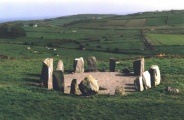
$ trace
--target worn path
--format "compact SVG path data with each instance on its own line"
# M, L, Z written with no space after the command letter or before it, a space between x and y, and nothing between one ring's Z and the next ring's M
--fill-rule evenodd
M70 91L70 86L72 79L77 79L77 83L79 84L86 76L91 75L97 80L98 80L98 83L101 88L105 88L105 90L101 90L100 89L99 94L109 94L113 95L115 93L115 89L119 86L124 86L126 92L130 92L135 91L134 81L136 78L136 76L130 75L126 75L122 73L116 72L89 72L85 73L78 73L68 74L64 75L65 81L65 93L69 93Z

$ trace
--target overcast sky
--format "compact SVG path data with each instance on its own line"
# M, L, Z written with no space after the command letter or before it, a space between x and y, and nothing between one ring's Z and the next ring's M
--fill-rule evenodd
M184 9L184 0L0 0L0 20L5 20L32 19L36 19L47 18L63 16L69 15L84 14L95 14L93 13L100 14L128 14L137 12L152 11L159 10Z

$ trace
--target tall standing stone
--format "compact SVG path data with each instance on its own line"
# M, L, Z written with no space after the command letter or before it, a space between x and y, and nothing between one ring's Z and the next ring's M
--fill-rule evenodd
M135 84L136 91L140 91L140 92L144 90L143 82L142 77L143 76L138 76L134 82L134 86Z
M61 70L64 74L64 65L62 60L59 60L57 66L56 70Z
M71 83L70 95L71 94L77 95L81 94L81 93L78 86L77 81L77 79L73 79Z
M43 82L43 86L49 89L49 90L53 89L53 58L48 58L44 60L43 63L41 77L41 81Z
M89 69L89 71L94 71L92 72L97 71L96 60L97 59L93 56L87 58L87 62Z
M142 76L144 88L147 89L151 88L151 80L150 73L147 71L143 72L143 75Z
M64 93L64 76L62 71L61 70L57 70L53 72L53 88L54 90L63 91Z
M116 65L116 61L112 58L110 58L109 61L109 71L111 72L115 72Z
M139 76L143 74L144 70L144 58L139 59L141 60L137 60L133 62L134 73L135 75L139 75Z
M74 61L74 69L75 73L84 73L84 61L82 57L80 58L76 58Z
M161 79L159 67L156 65L152 65L149 71L149 72L151 76L151 84L152 86L156 86L160 84Z

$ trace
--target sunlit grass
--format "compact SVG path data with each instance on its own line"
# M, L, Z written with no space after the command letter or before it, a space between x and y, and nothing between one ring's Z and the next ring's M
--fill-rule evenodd
M183 40L184 36L184 35L179 35L165 34L146 34L147 37L151 40L153 40L151 41L155 44L153 45L184 45L184 38Z

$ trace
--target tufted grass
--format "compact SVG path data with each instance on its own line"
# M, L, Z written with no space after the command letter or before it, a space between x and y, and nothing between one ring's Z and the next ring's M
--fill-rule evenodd
M160 69L161 69L162 79L161 85L158 86L143 92L138 92L130 93L126 96L122 96L114 95L116 96L106 95L99 95L87 97L79 96L66 95L61 92L57 91L50 91L44 88L37 85L39 82L39 78L41 71L42 59L16 60L0 60L0 74L1 78L0 83L0 119L110 119L151 119L182 119L184 116L182 111L184 110L183 96L184 86L184 77L183 73L184 69L183 65L184 63L183 59L157 58L153 58L151 59L145 59L146 64L146 70L149 70L150 65L155 64L159 65ZM177 95L170 95L164 90L166 86L174 87L180 89L181 93ZM132 60L124 60L117 64L117 69L121 69L125 66L129 66L132 67ZM108 62L98 62L98 68L103 70L103 66L108 67ZM66 69L73 65L71 62L65 62L65 59L64 62ZM54 65L56 66L56 62Z

